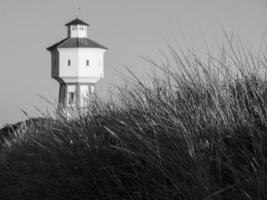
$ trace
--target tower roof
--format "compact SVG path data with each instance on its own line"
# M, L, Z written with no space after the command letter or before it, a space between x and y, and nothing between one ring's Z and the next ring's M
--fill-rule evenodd
M57 48L94 48L107 49L107 48L87 38L65 38L65 39L47 48L49 51L53 50Z
M88 24L77 18L75 19L70 22L66 24L65 25L65 26L76 25L82 25L89 26L89 24Z

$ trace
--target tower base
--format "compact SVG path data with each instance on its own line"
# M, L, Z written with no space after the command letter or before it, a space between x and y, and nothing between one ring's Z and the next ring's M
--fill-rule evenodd
M90 99L94 98L95 94L95 83L60 83L58 106L59 109L69 109L74 108L81 109L87 107L90 100Z

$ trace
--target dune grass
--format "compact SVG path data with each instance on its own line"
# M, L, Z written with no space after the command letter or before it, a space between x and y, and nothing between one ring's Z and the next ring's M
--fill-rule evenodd
M219 56L208 55L205 60L194 52L189 53L179 52L170 47L174 66L168 66L171 62L160 64L147 60L160 70L164 76L155 76L148 85L132 76L134 80L125 88L118 87L116 95L119 101L102 101L97 99L92 102L86 112L75 113L71 119L59 113L56 119L50 119L29 125L12 139L3 144L0 153L0 199L123 199L140 200L146 199L161 200L183 199L187 200L214 199L218 200L225 199L267 199L267 134L266 111L267 105L265 72L267 60L262 52L254 53L241 47L234 47L231 38L226 37L227 44L222 47Z

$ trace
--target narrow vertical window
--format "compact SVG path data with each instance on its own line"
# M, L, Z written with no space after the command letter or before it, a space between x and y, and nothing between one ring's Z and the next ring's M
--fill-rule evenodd
M73 92L69 92L69 104L73 104L75 100L75 93Z
M71 60L69 58L68 62L68 66L71 66Z
M89 60L86 60L86 66L89 66Z

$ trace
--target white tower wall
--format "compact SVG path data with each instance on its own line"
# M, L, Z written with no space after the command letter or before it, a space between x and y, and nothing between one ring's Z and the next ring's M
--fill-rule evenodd
M63 49L58 49L59 53L59 72L58 76L63 78L64 77L77 77L79 76L78 72L79 62L79 53L78 48L65 48ZM69 64L68 62L70 62L70 66Z
M79 72L78 72L80 77L95 77L97 81L102 77L104 72L103 69L103 59L105 50L99 49L84 49L80 48L79 51ZM89 66L87 66L87 61L89 62Z
M101 49L93 48L59 48L59 62L58 60L59 65L55 65L54 67L60 70L55 69L54 72L53 77L60 77L67 82L89 82L94 83L101 79L104 75L104 62L103 64L104 54L105 50ZM70 61L70 66L68 65Z

